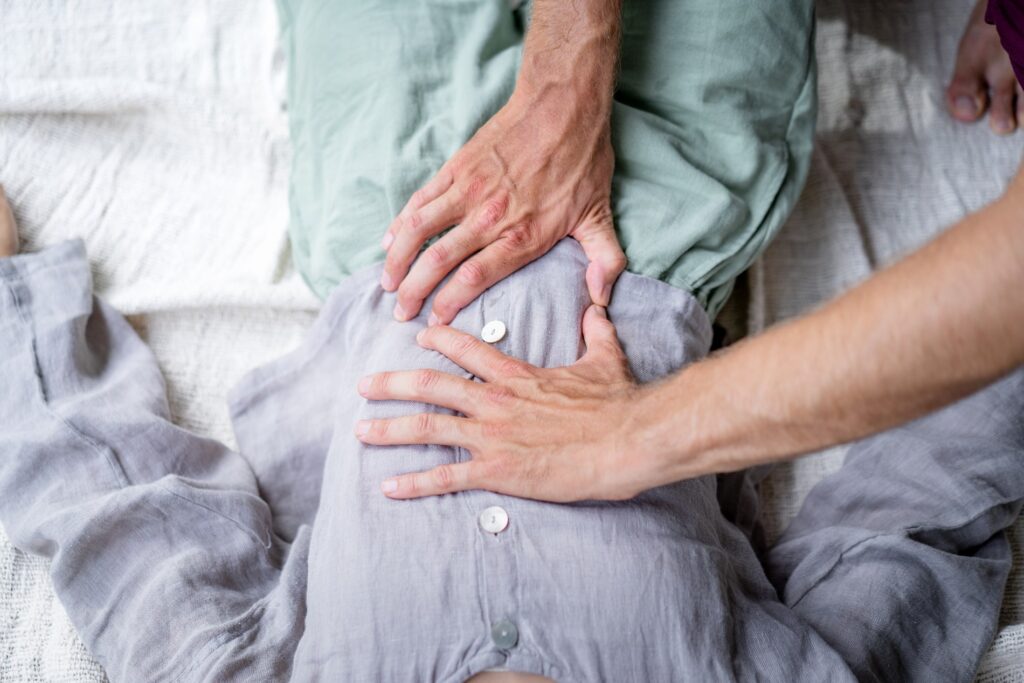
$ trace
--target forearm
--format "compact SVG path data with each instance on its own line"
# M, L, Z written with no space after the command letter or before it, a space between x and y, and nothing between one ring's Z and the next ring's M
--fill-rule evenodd
M731 471L845 442L906 422L967 395L1024 362L1024 174L1001 200L967 219L918 252L882 272L811 315L779 326L685 371L670 380L644 391L634 430L638 435L631 457L662 453L647 474L650 485L713 472Z
M524 43L523 59L514 96L533 102L564 102L580 114L601 118L609 117L614 87L620 39L621 0L535 0L530 25Z

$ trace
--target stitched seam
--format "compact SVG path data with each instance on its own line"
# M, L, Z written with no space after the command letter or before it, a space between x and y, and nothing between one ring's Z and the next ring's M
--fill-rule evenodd
M249 611L238 617L236 623L228 626L223 633L217 636L204 648L206 652L190 662L186 662L177 668L177 673L170 673L170 681L180 681L210 659L215 654L228 644L247 634L255 627L266 608L266 597L265 597L251 607Z
M202 509L206 510L231 523L245 533L259 545L265 549L269 550L272 544L269 532L268 532L266 541L262 540L256 532L248 526L216 509L199 502L174 491L166 486L159 486L159 488L167 493Z
M827 570L806 589L789 607L794 609L810 592L816 588L827 579L844 559L848 553L851 553L862 545L878 538L887 537L893 537L895 538L906 537L901 534L887 533L879 533L859 541L841 552L832 563Z
M110 468L118 484L122 488L128 485L128 481L123 469L114 458L111 450L95 441L79 430L50 406L42 386L42 371L38 356L38 345L34 326L24 308L24 304L13 287L8 282L4 281L4 286L11 295L16 312L26 328L29 332L29 344L33 362L33 370L37 380L36 384L43 412L65 428L72 435L105 460Z

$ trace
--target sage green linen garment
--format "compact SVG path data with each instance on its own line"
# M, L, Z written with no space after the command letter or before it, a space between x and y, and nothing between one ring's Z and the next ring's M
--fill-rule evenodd
M812 0L630 0L624 4L620 71L612 119L616 164L612 191L616 228L631 270L692 292L713 317L727 298L734 280L765 247L790 212L806 176L815 121L815 83ZM295 263L321 298L347 274L384 258L379 242L388 224L415 190L430 178L511 95L520 62L529 9L514 10L501 0L278 0L289 67L289 116L294 155L291 183L291 234Z

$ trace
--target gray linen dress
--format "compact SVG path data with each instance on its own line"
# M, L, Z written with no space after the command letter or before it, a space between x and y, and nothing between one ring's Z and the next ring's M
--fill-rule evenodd
M373 371L423 367L463 372L413 340L424 318L402 324L392 320L393 297L378 288L379 265L352 276L335 289L301 349L245 377L230 399L240 454L170 423L162 379L152 355L121 316L93 296L83 244L73 242L0 262L0 520L17 547L51 558L55 590L84 641L114 680L459 681L496 666L549 676L560 681L791 680L969 680L993 633L1010 558L1002 530L1016 518L1024 490L1022 376L1018 373L956 407L853 447L844 467L816 488L785 537L760 560L745 534L720 511L717 478L707 477L658 488L629 501L555 505L476 491L412 501L392 501L379 494L378 483L389 475L466 459L467 452L447 447L367 447L353 438L353 421L436 409L410 403L367 403L354 391L358 378ZM507 324L500 350L540 366L568 365L582 353L579 323L588 302L581 249L570 240L491 289L459 315L454 326L476 335L490 319ZM610 310L635 375L644 382L657 379L708 352L709 320L692 295L651 279L626 273L617 285ZM478 523L481 512L495 505L508 513L508 527L491 534Z

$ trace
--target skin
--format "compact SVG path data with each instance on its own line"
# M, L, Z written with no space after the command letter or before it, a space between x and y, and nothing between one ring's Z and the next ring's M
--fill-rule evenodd
M597 305L585 312L582 332L588 351L574 366L544 370L504 355L475 338L446 327L425 328L417 338L422 347L438 351L485 381L481 383L430 371L385 373L363 378L358 389L367 399L421 401L457 410L462 416L425 415L357 423L357 437L369 444L440 444L460 446L472 453L472 460L386 480L380 488L391 498L411 498L479 488L517 496L558 502L588 499L626 499L655 486L795 456L890 428L960 399L1024 363L1024 190L1023 171L998 201L962 221L928 245L807 316L782 324L655 384L640 387L630 377L612 325Z
M577 0L571 4L555 0L534 1L530 27L525 40L523 61L512 98L413 196L388 228L381 244L387 252L381 287L397 293L396 320L409 320L418 314L425 299L451 271L454 275L433 300L430 324L445 324L488 287L550 250L558 241L569 234L580 242L590 262L586 278L592 300L607 305L614 281L625 267L625 257L614 234L610 197L614 158L610 134L610 116L619 43L620 0ZM451 228L417 258L425 242Z
M990 127L996 134L1007 135L1012 133L1019 127L1024 127L1024 89L1016 80L1009 57L1002 48L998 34L994 26L985 23L984 18L988 0L978 0L966 27L959 46L954 73L947 89L947 105L951 114L955 119L967 123L976 122L988 113Z
M18 238L16 225L13 214L2 185L0 187L0 258L16 254L18 250Z
M552 683L551 679L541 676L511 672L485 672L476 675L468 679L467 683Z

